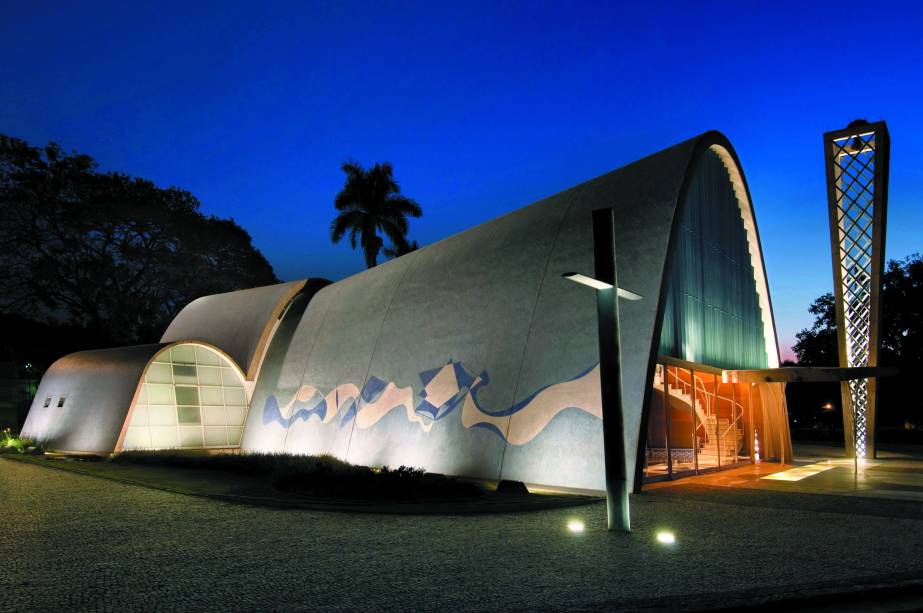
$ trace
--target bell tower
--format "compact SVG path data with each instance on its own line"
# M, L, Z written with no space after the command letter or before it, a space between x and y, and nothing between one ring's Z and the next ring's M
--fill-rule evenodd
M877 367L881 326L880 293L883 278L890 139L885 121L870 123L864 120L855 120L843 129L824 134L825 158L838 342L839 362L840 367ZM875 456L876 378L850 380L841 384L844 427L847 455L851 457L868 458Z

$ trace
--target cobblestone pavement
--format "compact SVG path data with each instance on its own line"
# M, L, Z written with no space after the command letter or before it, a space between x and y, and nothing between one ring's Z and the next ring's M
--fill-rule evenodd
M884 577L923 576L923 518L900 518L734 505L652 493L633 497L633 534L606 534L604 505L517 514L474 516L383 516L284 510L232 505L0 460L0 610L111 611L138 610L464 610L604 608L620 604L640 606L659 598L684 597L687 607L721 603L719 592L735 592L738 600L753 589L791 593L833 581L842 586ZM654 532L667 527L676 531L677 543L672 549L656 544ZM564 525L573 517L587 522L583 535L569 534Z

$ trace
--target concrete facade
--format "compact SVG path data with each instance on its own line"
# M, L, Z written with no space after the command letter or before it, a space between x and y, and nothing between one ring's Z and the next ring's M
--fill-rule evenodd
M187 305L171 323L158 344L78 352L64 357L55 362L44 375L22 431L23 435L42 442L46 447L65 451L107 453L120 450L137 402L141 384L152 360L167 347L191 343L209 347L226 358L243 377L247 403L267 345L275 331L282 313L294 297L304 292L309 294L328 282L321 280L302 280L294 282L255 288L200 298ZM63 406L57 406L63 396Z
M593 271L591 211L612 206L616 212L616 245L620 285L645 297L642 301L621 303L626 449L637 450L657 350L667 268L677 217L689 179L703 154L718 155L729 169L727 178L738 195L742 231L747 233L766 334L765 351L777 367L778 353L760 248L748 192L730 143L719 133L709 132L598 178L320 290L297 320L283 322L286 334L277 334L266 355L266 370L257 382L241 447L246 451L331 454L358 464L422 466L431 471L494 479L512 479L544 485L602 489L603 479L595 295L560 277L567 271ZM630 479L638 473L634 452L627 460Z
M248 381L253 381L256 377L263 352L281 312L294 296L303 290L308 281L300 280L292 282L206 296L196 299L184 307L171 322L161 339L161 343L189 340L203 341L222 348L243 370Z
M740 214L735 237L745 236L753 276L748 305L757 304L763 334L750 337L771 367L778 367L778 347L755 218L746 183L731 144L718 132L708 132L607 174L339 282L303 281L201 298L188 305L171 324L161 340L210 343L232 358L248 380L249 409L240 446L243 451L333 455L357 464L424 467L427 471L489 479L512 479L540 485L599 490L604 486L596 302L594 292L562 278L564 272L593 273L592 213L599 208L614 208L619 285L643 296L641 301L620 303L625 447L629 482L639 485L645 426L671 268L686 194L705 157L731 187ZM111 350L85 367L66 367L72 355L50 370L42 386L66 376L106 382L98 388L112 406L125 407L102 416L87 405L82 425L70 420L55 429L100 432L96 439L83 434L67 441L76 450L113 451L146 362L162 345L152 345L150 350ZM50 432L41 401L41 389L27 424L29 436ZM730 362L722 367L751 367Z
M69 451L107 453L114 450L130 408L134 402L139 383L149 362L168 344L151 344L138 346L77 352L57 360L43 376L22 432L24 436L40 441L48 448Z

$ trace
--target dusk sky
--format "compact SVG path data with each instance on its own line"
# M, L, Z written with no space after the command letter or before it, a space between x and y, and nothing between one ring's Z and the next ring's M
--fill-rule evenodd
M38 145L51 140L94 157L101 166L188 189L200 199L205 212L234 219L244 227L284 281L310 276L338 279L363 269L362 253L329 241L333 197L344 182L339 164L350 156L363 163L390 160L404 193L421 203L425 216L411 222L411 237L424 246L710 129L724 131L738 151L753 196L784 358L797 330L810 324L809 303L832 286L821 135L858 117L887 120L892 139L887 257L897 259L921 250L923 171L923 14L911 4L867 3L635 2L628 8L592 3L347 3L123 2L6 2L0 22L0 131Z

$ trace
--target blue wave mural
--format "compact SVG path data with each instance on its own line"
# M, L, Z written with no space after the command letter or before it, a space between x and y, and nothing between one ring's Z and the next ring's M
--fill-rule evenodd
M534 439L558 413L569 408L579 409L601 420L599 369L597 364L568 380L540 388L512 406L492 411L484 408L477 398L478 391L488 385L490 380L486 370L475 376L460 362L450 361L445 365L419 373L422 388L417 403L412 386L401 387L373 376L361 388L351 383L342 384L325 393L310 385L303 385L288 403L281 406L274 395L265 400L262 416L263 425L277 424L286 430L299 421L309 422L313 418L324 425L335 422L342 429L355 420L355 426L361 429L370 428L392 411L402 410L407 420L427 432L447 416L458 410L464 428L483 428L496 434L512 445L523 445Z

